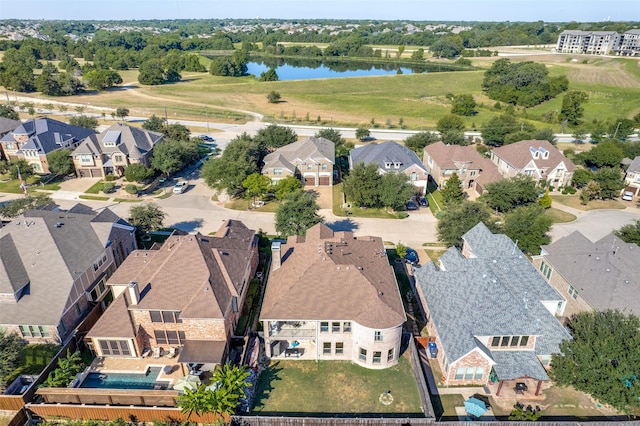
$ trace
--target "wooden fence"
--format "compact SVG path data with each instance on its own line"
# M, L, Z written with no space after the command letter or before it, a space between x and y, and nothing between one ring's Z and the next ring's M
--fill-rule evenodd
M408 352L409 350L412 368L417 384L425 418L435 418L434 410L430 398L430 396L426 380L422 367L418 352L412 335L409 341Z
M381 417L361 418L312 417L280 417L258 416L233 416L232 425L243 426L336 426L340 425L357 426L411 426L436 425L435 419L417 418L385 418Z
M20 410L16 412L15 416L7 423L7 426L24 426L29 420L27 414L24 409L20 409Z
M54 404L80 404L103 405L121 405L147 407L176 407L176 399L180 393L176 390L154 390L120 389L78 388L42 388L37 390L37 395L41 396L45 403Z

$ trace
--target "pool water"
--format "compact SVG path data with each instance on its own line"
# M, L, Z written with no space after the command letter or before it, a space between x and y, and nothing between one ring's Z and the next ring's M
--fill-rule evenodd
M136 374L126 373L105 373L95 372L89 373L80 386L82 388L96 388L119 389L153 389L157 379L161 371L161 367L151 367L144 373Z

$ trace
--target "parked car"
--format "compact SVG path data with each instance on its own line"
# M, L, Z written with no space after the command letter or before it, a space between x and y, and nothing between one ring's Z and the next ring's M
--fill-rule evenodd
M420 205L424 207L428 207L428 202L426 198L427 197L420 197Z
M624 191L621 198L626 201L632 201L634 196L633 192L629 191Z
M406 248L405 260L412 265L416 265L419 261L419 257L417 253L414 249L410 248Z
M215 139L207 135L200 135L199 138L204 141L209 142L214 142L215 140Z
M188 182L184 181L180 181L176 183L173 188L173 193L176 194L180 194L184 192L188 186Z
M406 204L406 209L409 210L418 210L418 204L414 201L408 201Z

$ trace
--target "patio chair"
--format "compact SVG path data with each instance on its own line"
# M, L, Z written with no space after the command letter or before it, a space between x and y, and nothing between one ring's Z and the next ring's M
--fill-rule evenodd
M173 357L177 356L178 349L175 347L171 347L168 352L167 357L170 358L175 358Z
M153 357L156 358L160 358L163 354L163 349L159 347L155 347L153 350Z

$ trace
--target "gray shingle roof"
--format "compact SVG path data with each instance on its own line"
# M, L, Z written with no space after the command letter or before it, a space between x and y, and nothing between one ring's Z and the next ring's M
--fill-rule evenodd
M550 311L543 305L542 301L554 303L564 300L556 291L548 285L532 264L518 251L498 250L495 255L491 255L491 244L495 239L485 234L491 232L483 225L478 225L462 238L475 241L475 250L485 255L477 258L463 258L455 248L451 248L439 259L444 269L440 269L432 262L415 270L416 282L425 297L433 323L438 331L444 351L451 363L478 347L479 343L475 336L503 336L516 335L537 336L533 354L548 355L558 352L559 343L570 336Z
M331 141L323 138L309 137L281 147L269 154L264 159L264 169L275 167L281 167L293 171L297 163L310 160L318 162L323 161L329 161L333 164L335 157L335 144Z
M533 351L493 351L492 355L496 363L493 367L497 375L500 380L511 380L525 377L529 377L540 380L549 380L547 373Z
M38 118L27 120L2 138L1 141L14 141L13 134L28 135L30 139L20 149L37 149L40 154L47 154L63 147L61 143L67 142L71 144L77 143L90 135L95 134L93 130L70 125L50 118Z
M8 119L4 117L0 117L0 135L3 135L13 130L22 124L21 123L21 122L17 120Z
M412 166L416 165L426 173L427 171L415 152L404 146L392 141L388 141L378 144L370 144L358 147L350 151L350 163L352 167L358 163L362 162L366 165L373 163L377 164L380 170L387 171L397 171L401 172ZM384 166L391 162L392 168ZM393 166L396 164L400 164L398 170Z
M636 156L631 163L627 169L627 173L628 172L640 173L640 156Z
M113 125L98 135L93 135L87 138L73 151L72 155L86 154L97 155L117 152L121 152L131 159L139 160L144 157L152 150L155 145L163 139L163 134L118 123ZM106 146L105 143L111 144Z
M509 257L519 253L517 246L510 238L503 234L495 234L491 233L484 223L480 222L473 228L463 235L463 239L470 247L474 257L485 258Z

